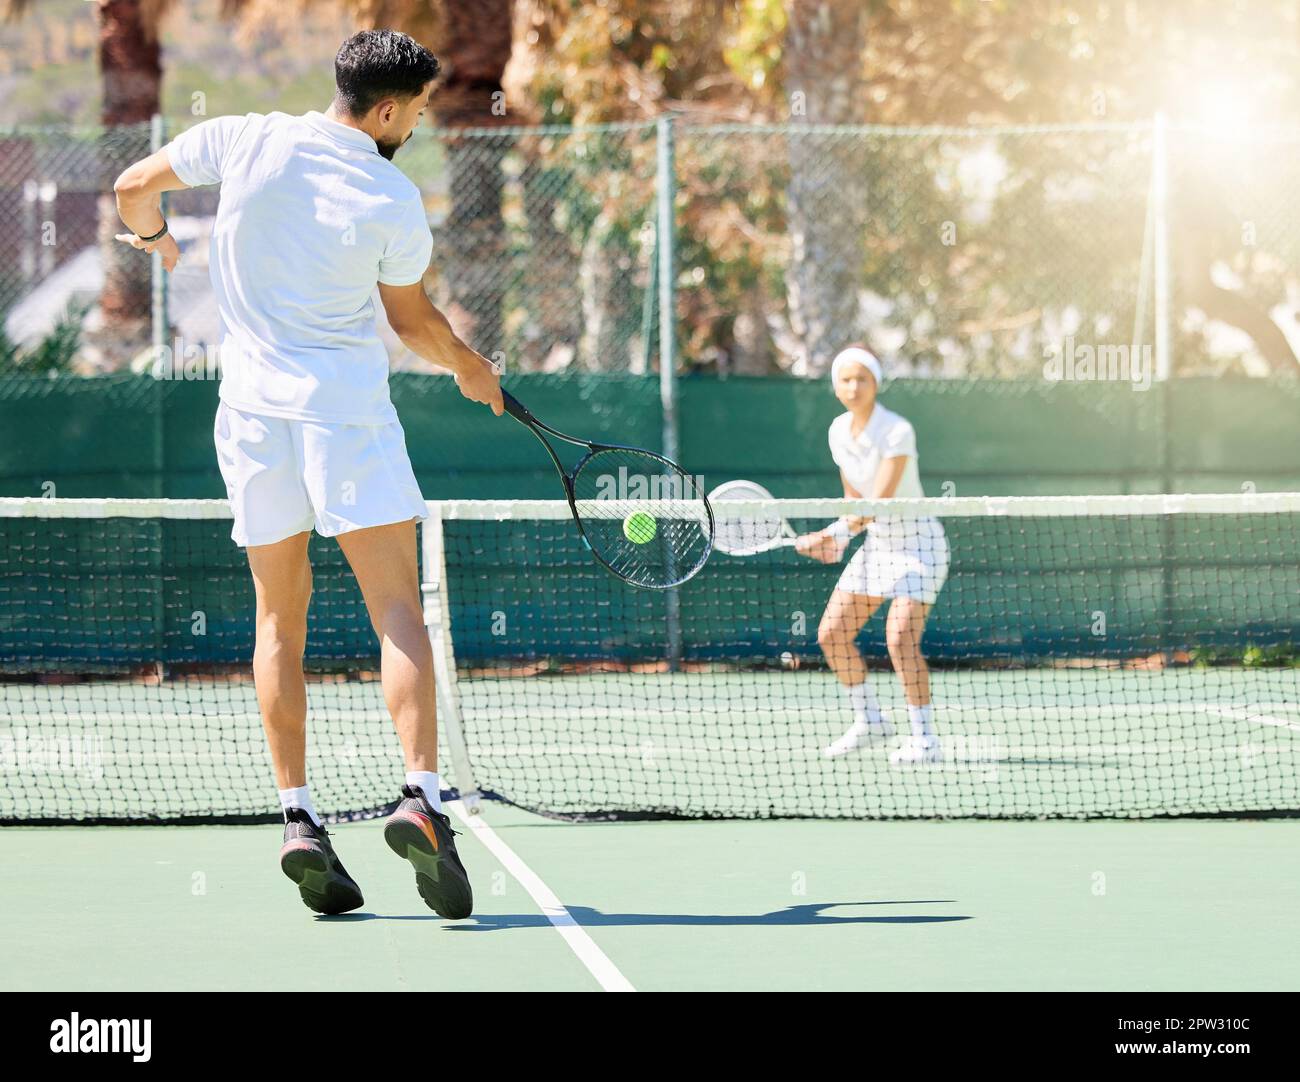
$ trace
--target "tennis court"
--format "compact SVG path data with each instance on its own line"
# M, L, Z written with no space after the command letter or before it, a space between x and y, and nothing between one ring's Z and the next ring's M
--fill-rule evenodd
M8 1057L97 1054L169 1066L282 1049L297 1069L358 1044L416 1049L444 1001L458 1038L463 1000L351 997L356 991L759 991L880 992L850 1033L938 1056L1041 1064L1093 1055L1253 1055L1290 1037L1290 1020L1231 993L1300 989L1300 944L1291 929L1300 865L1300 11L1296 0L1063 4L821 0L638 0L291 4L233 0L0 0L0 612L0 990L31 993L0 1024ZM894 991L1021 992L923 1013ZM173 992L289 991L270 1012ZM517 1049L555 1000L505 1028Z
M506 501L433 505L422 535L427 618L438 656L443 782L477 898L472 919L446 923L426 910L382 839L382 815L394 798L400 759L354 582L337 557L321 546L308 654L309 775L341 856L366 893L363 909L338 918L308 914L275 866L280 827L253 683L237 659L252 647L245 584L223 506L206 501L0 501L7 543L0 561L0 629L9 661L0 688L0 840L13 918L3 934L9 984L27 988L494 989L1284 989L1300 980L1295 952L1279 951L1271 916L1286 907L1299 873L1300 693L1284 647L1295 625L1295 496L1175 500L929 502L956 541L952 578L929 633L941 761L904 767L889 762L890 743L832 760L822 750L845 726L845 698L815 645L815 607L829 576L788 553L715 559L675 597L628 588L584 558L557 506ZM900 718L905 706L873 625L861 641L885 711ZM808 501L778 501L755 512L801 519ZM304 953L329 963L303 970Z
M6 829L1 835L8 919L1 934L7 985L27 989L495 990L700 989L764 990L1288 990L1300 981L1297 952L1281 949L1273 920L1288 908L1300 867L1293 822L708 822L572 824L492 804L478 818L508 850L493 850L472 829L458 843L476 888L476 914L467 922L444 923L421 905L405 867L384 847L378 822L337 826L338 851L365 891L366 905L354 915L315 918L279 880L277 826Z

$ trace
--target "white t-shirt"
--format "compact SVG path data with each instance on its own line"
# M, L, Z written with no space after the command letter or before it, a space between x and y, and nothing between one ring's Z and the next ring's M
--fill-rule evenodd
M908 458L894 498L919 498L925 495L920 481L915 431L907 419L877 403L863 429L856 437L851 434L852 415L846 412L835 418L829 427L828 438L832 457L851 486L866 498L871 499L878 468L883 460L903 456ZM879 516L867 528L872 539L895 545L909 545L930 535L938 525L938 520Z
M382 155L371 136L313 111L299 117L278 112L219 117L193 126L165 147L173 170L187 186L222 184L211 241L210 273L221 323L222 401L242 411L292 419L381 425L397 419L388 391L388 357L375 328L375 284L406 285L419 281L431 262L432 237L418 188Z

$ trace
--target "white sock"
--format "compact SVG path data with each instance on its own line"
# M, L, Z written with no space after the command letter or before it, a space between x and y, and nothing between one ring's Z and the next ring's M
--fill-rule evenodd
M440 782L438 773L429 771L408 771L405 776L405 782L407 786L420 788L435 812L441 813L442 807L440 793Z
M929 703L923 706L908 705L908 714L913 736L920 738L933 738L935 735L932 722L932 707Z
M848 689L853 716L855 724L874 726L879 726L884 722L880 704L869 682L863 682Z
M306 812L315 826L320 827L322 822L313 805L308 785L298 787L278 790L280 802L283 809L297 808Z

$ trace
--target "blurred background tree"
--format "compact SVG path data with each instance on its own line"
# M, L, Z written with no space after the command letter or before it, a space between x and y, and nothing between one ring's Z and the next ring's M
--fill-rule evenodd
M488 0L468 6L441 0L106 0L42 3L0 0L6 14L27 16L0 36L8 120L80 115L98 92L98 117L112 129L162 109L189 124L191 92L206 88L213 111L322 108L330 89L328 58L348 29L385 24L405 29L434 48L448 68L432 121L443 128L643 121L669 110L679 113L679 327L685 364L729 372L819 371L841 342L867 336L907 371L941 374L1024 374L1038 371L1045 346L1071 332L1125 342L1135 327L1151 155L1150 133L829 134L817 124L1004 125L1147 122L1160 110L1174 123L1208 124L1203 134L1173 132L1168 149L1178 371L1295 371L1300 227L1282 210L1299 180L1294 138L1238 138L1300 117L1300 14L1292 0L589 0ZM627 136L560 142L505 136L441 139L446 205L433 288L474 340L528 367L633 368L650 353L638 294L649 287L654 237L646 231L654 175L646 146ZM149 301L141 267L105 242L104 319L116 336L139 333ZM88 7L97 15L101 84L70 85L86 60L87 39L55 28L80 24ZM21 65L48 52L69 78L54 82ZM740 135L719 128L738 122L789 126Z

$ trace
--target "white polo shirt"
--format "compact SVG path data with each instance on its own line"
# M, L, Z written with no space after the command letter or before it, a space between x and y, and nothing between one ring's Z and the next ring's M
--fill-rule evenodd
M401 286L419 281L429 266L433 241L418 188L382 155L371 136L313 111L298 117L279 112L219 117L193 126L165 147L173 170L187 186L222 184L210 251L210 273L221 323L222 400L238 410L283 418L354 424L383 424L397 419L388 391L388 355L376 331L373 298L377 282Z
M855 437L851 434L852 414L846 412L835 418L829 427L828 438L832 457L852 487L866 498L871 498L877 472L882 460L903 456L908 458L894 498L920 498L925 494L920 480L915 432L912 425L900 415L884 407L877 402L863 430ZM930 523L938 524L935 519L914 519L910 520L881 516L872 521L868 529L874 539L907 544L916 540L918 524L926 524L921 532L928 535Z

